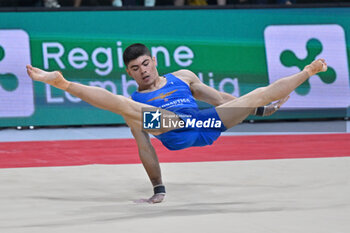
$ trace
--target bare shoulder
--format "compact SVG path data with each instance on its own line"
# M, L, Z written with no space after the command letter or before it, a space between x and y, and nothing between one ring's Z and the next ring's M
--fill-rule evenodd
M191 71L186 69L182 69L177 71L176 71L172 73L172 74L180 79L190 85L192 83L198 80L199 80L196 74L195 74Z

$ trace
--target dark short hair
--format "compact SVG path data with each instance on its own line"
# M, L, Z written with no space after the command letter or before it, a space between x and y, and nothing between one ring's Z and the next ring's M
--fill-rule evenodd
M151 58L151 53L149 49L143 44L139 43L135 43L127 47L124 51L123 56L123 60L125 65L128 66L129 62L141 56L146 55L150 56Z

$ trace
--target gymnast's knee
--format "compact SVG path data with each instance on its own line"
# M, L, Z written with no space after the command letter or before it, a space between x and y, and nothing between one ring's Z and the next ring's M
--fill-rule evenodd
M273 100L274 102L273 97L269 92L267 87L261 87L256 89L255 88L256 96L257 106L262 106L272 102Z

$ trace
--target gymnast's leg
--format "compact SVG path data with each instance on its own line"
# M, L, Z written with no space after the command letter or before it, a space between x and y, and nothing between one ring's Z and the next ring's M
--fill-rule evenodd
M65 91L79 98L96 107L113 112L122 116L127 120L128 124L132 124L132 128L138 128L142 131L142 108L153 108L155 107L134 101L121 95L116 95L102 88L97 87L87 86L82 84L71 82L65 79L61 73L57 71L49 72L44 71L38 68L27 65L27 72L30 77L34 80L43 82ZM149 131L149 133L155 135L163 133L173 129L174 128L169 127L169 128L160 129L156 131ZM159 110L163 113L170 113L169 111L162 109Z
M296 74L286 77L282 78L271 84L269 86L258 88L247 94L217 107L216 108L217 112L219 116L226 128L230 128L237 124L241 122L257 107L266 105L272 102L286 97L287 96L310 77L317 73L322 71L326 71L327 65L324 59L319 59L304 68L304 70Z

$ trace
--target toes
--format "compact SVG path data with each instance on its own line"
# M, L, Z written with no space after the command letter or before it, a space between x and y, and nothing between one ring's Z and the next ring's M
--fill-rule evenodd
M26 67L27 69L26 70L28 75L31 76L32 71L31 70L28 64Z
M30 77L31 75L31 73L29 69L27 69L27 73Z
M26 69L27 67L26 71L29 77L32 78L33 71L32 68L34 68L30 65L26 65Z
M325 59L321 58L317 60L320 61L322 66L321 69L322 73L323 72L327 71L327 62L326 64Z
M35 67L31 67L32 70L36 72L40 71L40 69Z
M323 64L322 69L323 72L327 71L328 68L326 64Z

